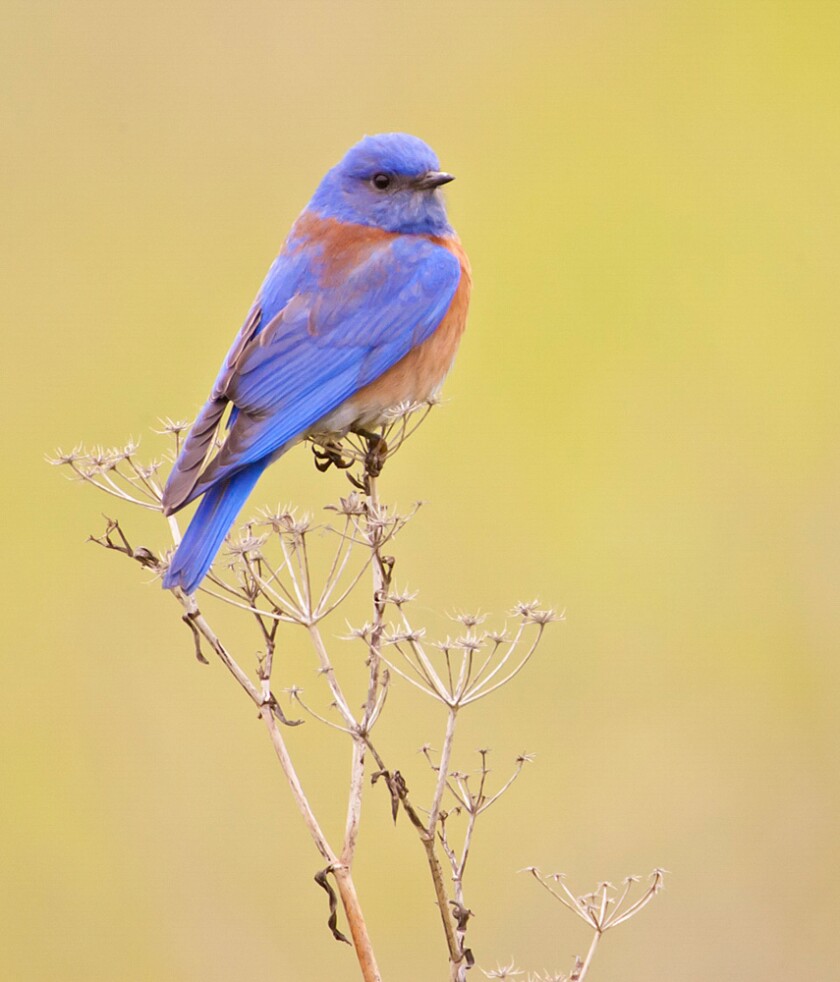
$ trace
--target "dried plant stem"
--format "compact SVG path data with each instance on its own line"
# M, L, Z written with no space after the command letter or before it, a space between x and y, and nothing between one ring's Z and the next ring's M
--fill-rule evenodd
M380 551L382 540L382 530L371 523L371 516L378 517L379 511L378 491L375 475L367 474L367 533L372 553L373 618L369 660L369 681L361 725L352 718L353 744L350 787L342 856L342 860L348 867L352 863L359 831L365 774L366 736L375 719L379 678L381 637L384 630L383 612L388 583L388 578ZM320 655L323 664L328 662L326 650L321 642ZM331 683L334 677L331 672L329 676Z
M446 728L439 766L436 787L427 827L428 834L434 839L444 793L448 777L457 719L457 707L451 705L448 712Z
M461 982L465 977L466 970L463 940L456 932L450 908L450 903L442 867L436 851L436 832L454 738L457 709L450 707L434 799L428 823L423 823L412 809L410 817L417 828L425 851L448 949L451 982ZM461 883L456 883L456 900L458 904L462 903ZM407 795L403 800L403 807L409 811Z
M336 881L362 976L364 982L381 982L381 978L361 907L350 870L355 834L350 849L346 836L341 859L336 855L314 815L296 772L275 717L270 694L267 701L264 693L257 689L246 674L228 652L200 611L194 599L177 589L174 594L186 611L185 621L205 639L247 694L258 707L292 795L316 847L326 862ZM361 764L357 764L357 742L354 746L354 775L349 809L354 809L354 801L361 802L361 788L355 785L363 780L363 753ZM355 831L358 827L358 815L355 820ZM331 668L327 678L332 678Z
M449 909L449 902L442 868L436 852L434 835L430 834L424 822L411 802L407 789L403 785L399 792L399 799L404 811L417 831L425 851L434 889L435 899L441 918L448 951L451 970L463 960ZM365 742L382 774L389 773L381 756L368 737Z
M352 730L356 729L358 724L346 700L342 690L337 680L327 649L320 631L316 625L310 625L309 632L312 643L319 660L321 674L325 676L334 702L344 720L345 724Z
M332 869L338 888L353 941L353 945L364 982L382 982L358 897L349 867L342 865L336 865Z
M434 837L423 834L421 838L425 849L435 892L436 901L443 925L449 956L450 978L452 982L459 982L461 975L461 969L464 959L458 939L456 935L449 907L449 901L444 880L442 867L436 853Z
M584 962L575 978L575 982L584 982L590 966L594 957L597 946L602 936L602 931L595 931L586 957Z
M362 739L354 735L353 744L351 770L351 780L348 798L348 805L343 845L341 855L341 862L349 868L352 864L360 827L362 798L365 773L365 745Z
M339 861L320 827L303 790L279 728L269 705L265 704L260 708L260 715L265 724L277 756L295 802L318 850L329 865L335 867L339 866Z
M487 751L483 749L480 785L471 791L469 775L452 770L456 725L462 709L510 682L529 660L554 612L540 609L537 601L518 603L511 612L520 621L515 632L475 630L485 617L479 613L452 615L465 629L461 636L425 647L423 628L413 629L404 608L415 595L393 589L394 557L384 554L389 542L417 511L401 514L380 502L377 478L384 463L416 428L406 421L420 407L408 406L376 435L361 430L340 444L330 437L314 450L318 469L360 467L348 476L355 491L326 508L342 518L314 527L309 515L297 515L294 509L266 510L262 518L246 523L238 540L229 542L229 576L211 569L202 593L248 613L258 626L264 648L257 656L256 679L246 673L209 624L194 596L172 590L194 639L196 658L207 664L204 652L211 648L255 706L265 726L294 801L326 867L314 877L329 895L331 932L337 941L349 940L336 927L337 893L341 900L363 982L382 982L352 875L359 836L368 756L380 769L371 779L388 784L394 819L401 806L418 835L425 852L447 947L450 982L464 982L475 960L465 938L471 913L464 903L464 880L478 816L507 791L531 755L521 755L513 776L493 793L486 793ZM286 690L308 715L351 739L349 787L343 835L331 844L318 821L296 771L286 742L284 726L303 722L286 719L272 689L276 635L280 624L297 624L307 634L338 718L329 719L304 702L296 685ZM387 769L370 738L388 697L390 680L398 675L445 707L445 723L438 763L426 744L423 751L436 776L429 809L414 807L401 771ZM59 451L51 463L68 467L73 476L131 504L162 511L161 463L141 465L134 460L135 442L123 448ZM372 619L351 634L368 644L366 689L361 707L339 679L319 623L344 602L371 568ZM611 913L605 889L597 912L589 900L575 912L599 930L587 957L574 977L579 982L586 974L601 933L644 907L660 885L658 874L648 894L618 915L627 890ZM108 519L105 532L91 541L125 555L160 575L167 561L146 547L132 548L117 520ZM314 574L310 553L318 529L338 535L325 581ZM461 848L455 848L447 817L465 812L468 820ZM187 424L166 420L162 431L174 436L176 454ZM176 547L182 539L177 518L167 520ZM542 885L568 906L573 906L535 872ZM362 551L362 562L351 565L353 550Z
M172 591L186 612L183 618L195 633L196 630L206 640L240 685L258 707L262 706L263 699L261 694L253 684L248 676L229 654L200 611L193 597L186 594L178 588Z
M425 851L448 949L451 982L459 982L465 975L463 947L455 933L443 871L436 852L435 833L445 788L455 729L457 708L450 707L439 774L429 822L424 826L412 808L412 821L417 827ZM367 721L374 709L376 690L381 664L382 639L385 627L384 610L391 577L392 562L387 566L381 554L381 530L371 530L371 544L373 555L374 618L369 642L370 660L370 682L365 717ZM368 475L368 502L373 514L378 516L380 508L376 476ZM406 807L406 797L402 803Z
M460 930L456 933L450 909L450 903L443 881L443 872L436 854L435 839L443 796L447 783L457 720L457 706L449 706L446 728L439 766L437 782L424 842L435 888L437 901L444 924L449 954L451 982L463 982L466 978L466 969L464 950L464 931ZM459 906L463 905L462 879L456 876L455 885L455 901Z
M380 974L351 872L349 863L336 856L320 827L303 790L270 706L262 705L260 714L268 730L272 743L296 804L317 848L328 864L336 882L364 982L382 982Z

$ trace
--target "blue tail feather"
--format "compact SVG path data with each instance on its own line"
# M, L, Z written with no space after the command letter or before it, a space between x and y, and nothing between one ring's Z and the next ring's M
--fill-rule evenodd
M170 589L179 586L187 595L194 592L210 567L226 535L267 464L267 460L260 460L214 485L207 490L181 541L163 578L163 588Z

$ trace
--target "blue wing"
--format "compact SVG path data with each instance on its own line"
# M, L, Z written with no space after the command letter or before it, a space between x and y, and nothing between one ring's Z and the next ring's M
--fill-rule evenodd
M387 236L356 264L328 263L313 239L306 248L288 249L278 257L224 363L210 399L196 421L167 487L164 501L168 512L176 510L216 483L257 462L265 461L397 362L434 332L452 302L460 277L460 263L447 249L421 236ZM233 406L227 437L218 453L199 474L228 402Z

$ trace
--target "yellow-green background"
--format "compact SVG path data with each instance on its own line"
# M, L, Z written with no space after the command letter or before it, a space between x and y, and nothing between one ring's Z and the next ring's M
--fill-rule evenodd
M164 532L47 468L41 455L55 446L145 436L160 414L194 413L278 245L322 173L363 133L403 128L428 140L459 179L448 192L451 213L474 262L475 290L470 325L442 408L385 474L386 497L430 502L397 546L399 579L421 589L421 609L504 609L534 595L568 610L525 675L476 713L460 744L462 768L472 747L492 745L499 778L522 749L538 760L479 830L468 894L479 963L567 968L588 934L515 870L530 863L567 872L578 889L661 865L673 871L665 895L638 919L606 938L591 980L826 979L836 972L838 953L838 602L840 514L838 287L840 16L835 2L605 2L61 2L4 0L1 10L4 445L1 974L3 980L355 979L351 952L327 939L325 898L310 879L318 864L253 712L219 665L198 667L176 607L138 568L83 543L108 510L157 547ZM419 849L402 820L393 831L380 788L367 801L357 876L386 981L443 979L444 959ZM329 829L339 826L345 748L312 724L289 735ZM441 739L431 707L398 685L380 738L418 788L426 779L411 748ZM341 476L319 477L302 449L270 472L254 504L284 499L315 509L342 490ZM293 680L317 690L314 671ZM242 633L246 663L257 640Z

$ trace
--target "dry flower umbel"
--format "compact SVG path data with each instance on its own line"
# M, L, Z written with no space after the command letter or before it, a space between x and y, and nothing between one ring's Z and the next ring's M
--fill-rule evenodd
M329 930L338 941L348 940L338 928L335 882L363 980L377 982L381 977L352 875L366 779L387 788L392 815L404 812L425 853L444 936L451 982L463 982L475 960L466 942L472 911L466 901L465 878L478 819L511 788L531 755L520 755L507 779L491 787L487 749L478 751L479 766L473 774L452 767L459 714L512 681L531 659L548 625L561 616L532 602L515 605L510 628L483 629L484 615L456 614L456 635L433 642L408 613L415 594L395 586L391 544L418 509L402 513L380 502L377 479L387 461L419 427L432 405L402 406L376 434L352 435L339 443L327 438L311 440L317 468L344 470L352 489L326 510L329 519L320 522L290 506L264 510L239 530L194 597L172 590L192 637L196 658L206 663L206 651L219 658L258 710L298 808L325 865L316 878L330 899ZM65 470L70 478L93 486L121 503L160 512L175 547L180 540L179 520L162 516L161 499L168 469L188 430L186 422L163 419L157 433L170 441L165 451L152 463L139 462L134 440L122 448L58 451L51 462ZM349 739L352 760L344 830L339 842L329 840L319 822L289 754L283 730L304 720L288 718L278 701L277 692L308 718ZM414 803L403 769L389 766L372 737L396 678L440 704L443 716L439 753L424 745L424 758L436 774L431 802ZM350 640L365 646L365 662L343 662L339 673L321 626L324 619L337 611L366 581L372 584L370 621L350 631ZM324 686L332 711L320 712L293 679L281 679L275 655L280 630L306 631L317 671L318 685ZM221 603L237 609L254 625L262 648L250 674L214 630L199 603ZM165 570L171 551L133 546L119 519L108 519L104 532L91 540L109 550L127 556L158 576ZM359 709L348 696L344 672L365 672L365 697ZM454 835L456 819L462 823L459 836ZM367 756L376 767L368 774Z

